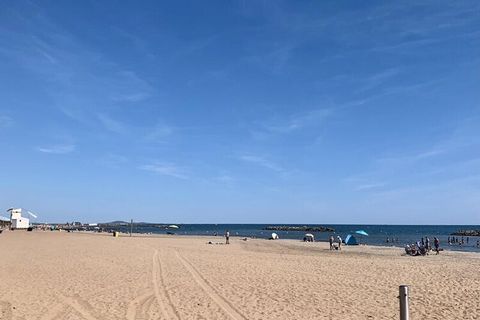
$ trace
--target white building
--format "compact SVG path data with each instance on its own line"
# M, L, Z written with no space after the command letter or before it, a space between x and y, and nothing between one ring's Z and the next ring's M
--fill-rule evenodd
M21 207L16 209L9 209L10 213L11 227L13 229L26 229L30 227L29 219L25 217L22 217L22 211Z

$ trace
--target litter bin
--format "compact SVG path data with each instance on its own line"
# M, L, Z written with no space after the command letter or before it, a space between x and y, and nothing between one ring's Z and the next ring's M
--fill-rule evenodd
M114 231L113 233L113 237L118 237L119 236L119 232L118 231Z

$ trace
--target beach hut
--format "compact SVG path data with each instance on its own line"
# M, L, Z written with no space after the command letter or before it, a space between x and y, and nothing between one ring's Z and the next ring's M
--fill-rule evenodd
M345 244L348 245L358 245L357 239L353 235L349 234L345 239Z

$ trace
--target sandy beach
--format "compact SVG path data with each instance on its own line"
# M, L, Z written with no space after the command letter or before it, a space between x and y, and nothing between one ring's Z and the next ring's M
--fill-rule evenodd
M413 257L402 256L402 249L361 246L344 248L341 252L328 250L328 243L305 243L297 241L272 241L256 239L245 241L235 238L231 239L231 245L207 244L208 241L223 243L223 237L113 237L109 235L80 233L6 231L0 235L0 319L87 319L323 319L399 319L398 302L398 286L405 283L411 286L411 319L480 319L480 254L443 251L439 256Z

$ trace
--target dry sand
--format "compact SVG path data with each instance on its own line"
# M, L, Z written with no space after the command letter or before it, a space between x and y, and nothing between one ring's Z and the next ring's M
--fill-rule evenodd
M411 288L411 319L480 319L480 254L445 252L438 256L416 257L402 256L402 249L361 246L344 248L341 252L330 252L326 243L305 243L294 241L241 240L233 238L230 245L207 245L207 241L222 242L222 237L126 237L114 238L108 235L55 232L34 232L17 231L0 233L0 319L7 319L223 319L399 319L397 294L399 284L409 284Z

